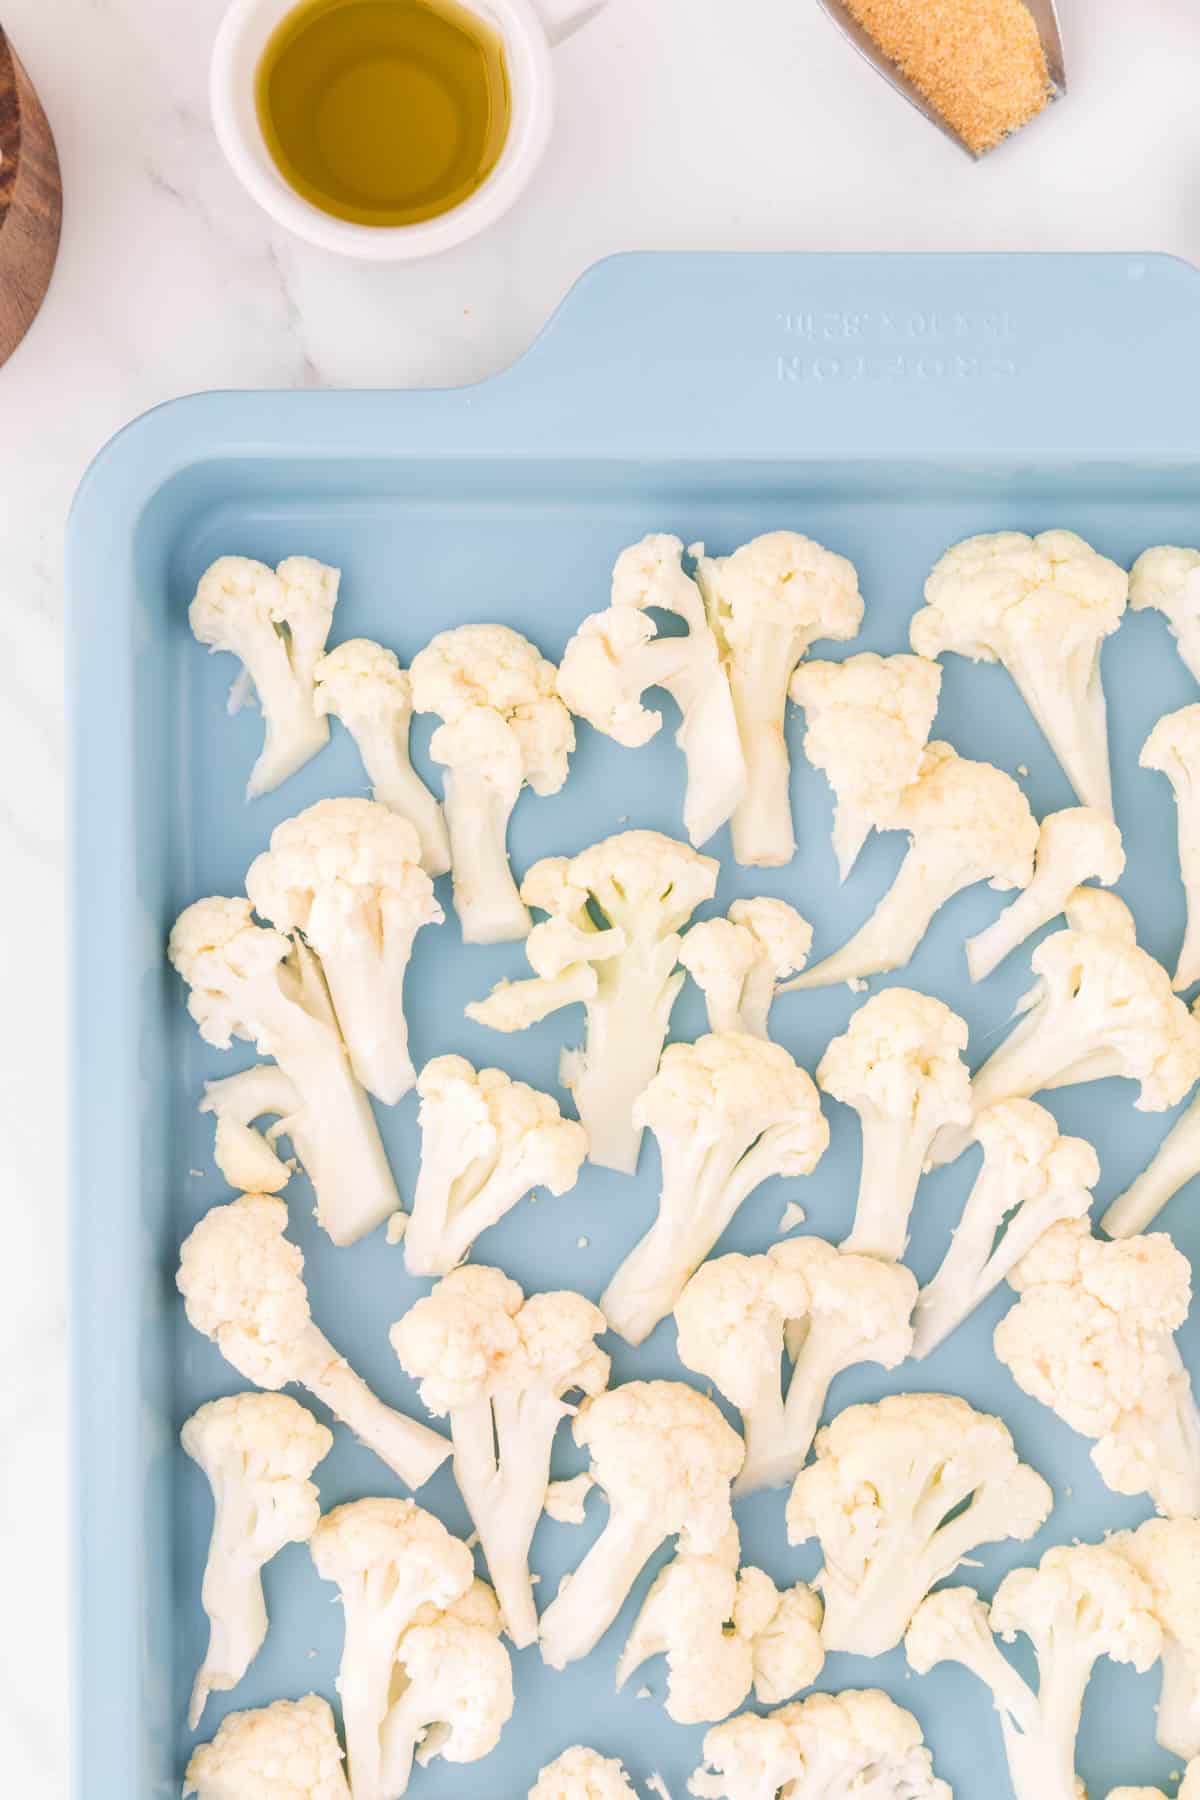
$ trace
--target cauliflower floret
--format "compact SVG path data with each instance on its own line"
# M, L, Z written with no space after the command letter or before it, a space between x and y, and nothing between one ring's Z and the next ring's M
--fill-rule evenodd
M548 1487L552 1447L559 1424L574 1412L568 1393L599 1394L608 1381L609 1358L593 1341L605 1328L604 1314L581 1296L568 1290L525 1297L518 1284L493 1267L467 1266L450 1273L391 1328L390 1340L405 1371L420 1382L421 1397L433 1414L450 1418L455 1478L477 1531L508 1634L518 1648L536 1641L538 1625L528 1558Z
M971 1117L971 1078L962 1057L969 1037L966 1023L936 998L898 986L882 991L857 1009L846 1032L829 1044L815 1072L820 1088L859 1113L862 1135L862 1163L854 1226L842 1247L898 1262L904 1254L914 1199L936 1134L948 1124L961 1124Z
M213 1740L196 1748L187 1764L182 1800L195 1796L197 1800L351 1800L332 1711L326 1701L312 1694L298 1701L280 1700L265 1708L229 1714L222 1721Z
M706 920L692 926L683 938L678 960L704 993L710 1032L738 1031L765 1038L777 981L803 968L812 942L812 926L785 901L767 896L733 901L726 917Z
M339 1586L345 1632L339 1679L353 1800L394 1800L407 1784L391 1785L387 1779L390 1713L399 1685L396 1668L405 1636L413 1626L426 1626L471 1591L475 1579L471 1551L436 1518L410 1500L377 1497L358 1500L337 1507L322 1517L308 1543L318 1577ZM401 1745L412 1745L405 1718L398 1734Z
M556 691L556 670L523 635L499 624L476 624L441 632L413 660L409 673L415 710L438 715L442 721L430 743L430 756L444 767L445 818L450 840L455 907L465 943L495 943L525 938L531 918L513 879L506 845L509 822L521 789L527 785L540 797L555 794L563 787L575 741L572 718Z
M825 1565L814 1583L825 1600L823 1638L826 1649L873 1657L897 1646L924 1596L982 1543L1032 1538L1048 1517L1054 1500L1049 1486L1035 1470L1019 1461L1009 1430L999 1418L975 1412L965 1401L950 1394L891 1394L878 1403L848 1407L816 1436L816 1460L797 1476L786 1510L789 1543L820 1538Z
M682 716L675 740L685 754L687 774L683 818L690 841L699 847L730 818L745 789L746 774L728 678L697 586L682 568L682 540L665 534L653 534L624 550L615 564L609 609L586 618L566 647L559 673L559 692L570 710L624 747L641 747L659 732L663 722L661 713L644 709L641 698L648 689L659 688L670 694ZM685 636L660 636L648 609L672 612L688 625Z
M983 1149L983 1163L941 1266L920 1293L914 1317L913 1357L923 1359L959 1327L1049 1229L1060 1221L1086 1218L1100 1169L1094 1148L1082 1139L1062 1136L1052 1115L1032 1101L1003 1101L980 1115L973 1132Z
M972 1082L972 1121L1001 1100L1027 1097L1058 1086L1119 1076L1139 1082L1138 1111L1161 1111L1178 1104L1200 1076L1200 1024L1173 992L1167 972L1134 942L1131 916L1116 896L1080 889L1089 899L1085 909L1068 902L1068 928L1048 936L1033 951L1032 967L1039 980L1021 1003L1018 1021L1004 1041L976 1072ZM955 1159L970 1143L970 1127L945 1127L932 1147L934 1165Z
M1187 923L1174 978L1174 988L1182 991L1200 979L1200 702L1161 717L1144 744L1139 759L1140 767L1164 773L1172 784L1177 810L1179 860L1187 904Z
M883 657L866 651L838 663L815 661L803 663L791 679L790 696L806 713L804 752L810 764L824 771L836 797L832 838L840 879L848 877L871 830L887 828L904 790L916 780L937 709L942 675L940 663L904 654Z
M225 556L213 563L202 577L188 611L192 634L212 652L225 651L238 657L243 667L231 690L228 709L232 714L256 696L264 720L264 745L248 780L247 800L278 787L327 744L330 728L314 703L314 671L325 646L337 600L340 572L306 557L287 557L275 570L245 557Z
M944 1661L959 1662L991 1690L1001 1726L1015 1800L1081 1800L1084 1791L1075 1771L1075 1746L1085 1692L1095 1663L1103 1655L1145 1673L1159 1656L1161 1640L1148 1586L1119 1553L1108 1546L1077 1544L1050 1548L1036 1568L1016 1569L1002 1581L990 1609L971 1588L957 1587L936 1592L918 1609L905 1638L908 1662L921 1675ZM1039 1688L1034 1692L1000 1651L993 1634L1012 1644L1020 1633L1029 1638L1036 1656Z
M1200 1520L1193 1518L1152 1519L1134 1531L1115 1534L1107 1540L1107 1546L1127 1557L1152 1591L1152 1609L1162 1631L1162 1687L1157 1713L1156 1737L1161 1746L1186 1759L1200 1758Z
M591 1453L590 1475L608 1499L609 1516L604 1528L573 1574L566 1576L541 1620L541 1654L547 1665L558 1670L589 1653L613 1623L645 1563L667 1538L678 1536L681 1552L710 1555L726 1542L733 1523L729 1489L745 1454L742 1441L712 1402L683 1383L657 1380L630 1382L584 1401L573 1423L574 1440Z
M229 1186L243 1192L277 1193L287 1186L296 1165L294 1159L283 1159L273 1146L281 1135L292 1135L299 1155L313 1147L305 1141L303 1112L297 1088L276 1064L260 1064L225 1078L204 1083L204 1096L198 1111L215 1116L214 1162ZM271 1116L279 1122L264 1133L254 1127L254 1120Z
M308 945L255 925L248 898L211 898L196 902L180 915L171 932L167 955L189 989L188 1009L206 1042L227 1050L235 1037L252 1041L262 1055L274 1058L284 1079L276 1081L257 1070L234 1076L216 1097L219 1134L222 1104L235 1128L217 1143L235 1186L265 1165L271 1188L286 1185L266 1139L251 1129L249 1118L286 1107L286 1116L273 1135L288 1134L304 1163L316 1196L318 1221L337 1245L351 1244L370 1232L400 1208L399 1198L369 1100L354 1075L321 971Z
M1180 657L1193 676L1200 681L1200 550L1160 545L1145 551L1136 559L1130 574L1129 605L1135 612L1154 608L1163 614L1176 641Z
M190 1325L215 1343L226 1359L246 1380L272 1391L294 1381L312 1392L410 1487L420 1488L450 1454L450 1444L436 1432L381 1403L312 1322L303 1274L303 1253L283 1236L289 1217L285 1203L273 1196L249 1194L210 1209L182 1244L177 1280Z
M860 630L864 609L853 564L797 532L782 530L761 535L726 557L706 557L703 545L694 546L697 578L728 674L746 768L746 791L732 818L735 859L742 864L778 865L788 863L796 852L789 792L790 764L784 729L788 689L796 667L817 639L849 640Z
M773 1800L781 1792L795 1800L953 1800L949 1786L933 1775L931 1754L924 1745L918 1721L879 1690L849 1690L836 1695L815 1694L766 1716L743 1714L713 1728L704 1736L704 1767L693 1774L688 1791L701 1800Z
M1031 880L1038 829L1025 796L1013 778L989 764L960 758L950 745L936 741L926 747L917 780L903 792L887 826L910 833L910 846L891 887L866 923L841 948L784 985L783 990L834 985L903 967L911 960L940 908L958 893L984 880L998 891L1026 887Z
M1039 929L1064 912L1077 888L1094 878L1109 887L1121 878L1126 862L1120 830L1110 817L1089 807L1073 807L1050 814L1042 821L1038 836L1033 880L989 927L967 941L965 948L971 980L977 982L991 974L1005 958Z
M635 1800L635 1792L620 1761L615 1758L606 1758L590 1748L576 1745L569 1748L541 1771L526 1800Z
M411 765L409 743L413 709L411 683L394 652L370 640L358 638L344 642L318 660L315 672L315 703L318 714L337 717L353 738L372 786L374 800L407 821L418 833L423 868L433 877L450 870L449 841L441 806Z
M812 1080L782 1048L764 1039L730 1031L667 1047L657 1073L637 1103L634 1122L651 1128L660 1146L662 1179L657 1219L616 1271L599 1303L611 1327L632 1344L640 1344L673 1309L690 1277L707 1257L745 1199L768 1177L810 1174L828 1146L829 1133Z
M616 1679L619 1690L650 1657L665 1653L668 1667L667 1715L680 1724L706 1723L725 1718L744 1702L753 1687L760 1704L778 1704L817 1679L824 1664L820 1601L802 1582L782 1595L764 1571L751 1567L738 1570L739 1546L735 1528L728 1543L710 1556L679 1555L662 1569L648 1592L618 1662Z
M952 547L939 560L925 586L926 607L914 616L909 637L914 651L933 658L950 651L978 661L999 662L1008 670L1081 802L1111 816L1112 806L1106 707L1100 667L1102 642L1120 626L1130 586L1126 572L1070 531L1051 530L1032 537L1013 531L973 537Z
M296 1401L277 1393L244 1393L204 1404L183 1424L181 1446L207 1477L214 1500L214 1521L202 1587L202 1603L210 1625L209 1645L194 1683L188 1717L189 1730L196 1730L210 1693L229 1691L240 1682L265 1640L269 1625L260 1570L288 1543L307 1541L319 1518L319 1495L309 1476L332 1448L332 1434Z
M493 1068L477 1071L464 1058L447 1054L425 1064L418 1081L422 1150L410 1221L404 1239L406 1267L413 1275L445 1275L466 1258L477 1239L538 1186L559 1197L574 1186L587 1149L587 1134L576 1121L563 1119L555 1099Z
M917 1292L915 1278L902 1266L839 1250L812 1236L777 1243L764 1256L729 1255L704 1263L689 1282L676 1306L677 1352L684 1365L709 1379L741 1413L747 1456L734 1490L738 1496L792 1480L807 1459L832 1381L840 1373L861 1361L897 1368L913 1345L910 1319ZM785 1359L791 1370L781 1391L780 1368Z
M354 1072L361 1084L386 1104L395 1105L415 1080L404 1010L404 985L417 931L444 919L429 876L420 865L420 844L414 827L384 807L363 798L324 799L274 829L268 850L257 857L246 874L246 891L257 913L285 936L300 933L319 959Z
M1200 1418L1188 1375L1173 1335L1186 1318L1191 1298L1190 1263L1164 1233L1111 1243L1090 1236L1086 1218L1054 1226L1012 1271L1008 1279L1022 1297L996 1328L993 1347L1020 1387L1082 1435L1096 1439L1091 1458L1108 1487L1123 1494L1148 1493L1161 1513L1174 1518L1200 1513Z
M422 1768L438 1757L456 1765L481 1760L495 1748L515 1706L511 1660L500 1640L501 1618L492 1590L480 1580L440 1612L425 1606L399 1640L383 1732L383 1800L393 1800L407 1791L414 1759Z
M486 1000L466 1007L467 1017L504 1032L526 1029L560 1008L582 1001L588 1014L585 1049L563 1052L560 1077L571 1091L587 1134L591 1162L629 1174L636 1170L643 1128L633 1120L634 1105L657 1070L675 1001L685 978L678 966L682 930L698 905L713 897L720 865L677 841L652 831L630 831L605 839L571 858L549 858L531 868L521 888L527 902L550 917L531 932L526 947L535 978L498 985Z

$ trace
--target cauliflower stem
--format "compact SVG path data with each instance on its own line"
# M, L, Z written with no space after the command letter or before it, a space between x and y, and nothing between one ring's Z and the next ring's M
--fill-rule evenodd
M1101 1228L1113 1239L1130 1237L1146 1230L1171 1200L1200 1173L1200 1097L1196 1097L1180 1114L1147 1167L1111 1205L1100 1220Z

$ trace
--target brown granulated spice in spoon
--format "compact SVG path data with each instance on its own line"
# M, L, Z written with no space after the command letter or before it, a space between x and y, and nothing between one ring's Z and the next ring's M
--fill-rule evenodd
M1051 80L1036 23L1022 0L845 0L849 10L885 54L914 83L968 149L977 154L990 149L1041 111L1051 97Z

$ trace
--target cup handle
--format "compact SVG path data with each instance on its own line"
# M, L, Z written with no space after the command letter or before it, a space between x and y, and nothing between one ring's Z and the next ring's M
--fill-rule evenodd
M607 0L534 0L535 8L541 19L548 39L552 47L560 44L604 10Z

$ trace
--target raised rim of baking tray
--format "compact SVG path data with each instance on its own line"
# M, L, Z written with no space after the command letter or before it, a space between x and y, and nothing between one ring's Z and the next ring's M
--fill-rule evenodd
M791 460L804 465L885 464L921 471L1009 465L1076 471L1117 464L1151 478L1200 459L1200 277L1188 264L1158 255L855 255L666 253L616 256L585 273L524 358L480 386L444 391L211 393L167 403L126 427L95 459L78 490L67 535L67 714L72 738L69 781L71 929L70 1118L75 1793L90 1800L142 1800L147 1788L145 1695L156 1676L143 1634L143 1406L149 1371L139 1338L146 1297L170 1277L127 1197L139 1191L138 997L128 976L147 925L136 910L135 669L140 626L133 601L156 500L203 465L278 457L296 468L333 461L359 467L400 457L499 459L566 457L631 461Z

